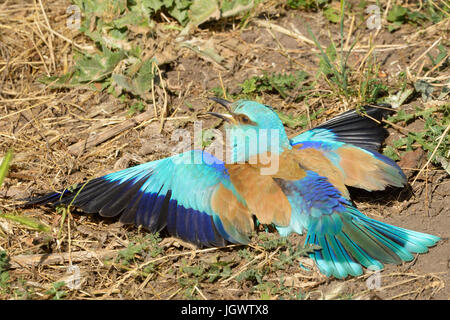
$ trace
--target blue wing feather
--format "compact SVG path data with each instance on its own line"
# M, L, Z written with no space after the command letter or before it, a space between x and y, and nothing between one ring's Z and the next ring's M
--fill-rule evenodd
M287 196L293 209L290 224L286 227L277 227L278 231L285 236L292 232L301 234L305 229L309 230L304 244L313 244L321 246L321 250L315 250L310 256L316 263L321 272L328 276L332 275L338 278L344 278L348 275L356 276L362 274L361 265L376 270L383 269L383 263L393 263L397 264L403 261L409 261L413 259L412 253L420 253L428 251L427 247L435 244L440 239L434 236L397 227L369 218L357 210L349 201L342 197L339 191L325 178L312 171L307 171L306 177L296 181L276 180Z
M66 190L61 194L55 193L33 200L32 203L72 204L88 212L98 212L103 216L113 217L120 215L120 221L144 226L152 232L160 231L167 226L168 233L201 246L224 246L225 240L236 242L224 229L219 217L211 208L211 197L220 184L232 189L233 193L237 193L231 183L223 162L205 152L193 150L168 158L147 163L106 175L92 180L70 191Z
M347 111L312 129L302 133L296 136L290 140L292 146L303 141L312 141L341 142L351 144L367 150L377 151L388 134L387 130L380 125L382 118L388 114L392 113L388 105L382 105L382 108L364 106L363 109L368 118L354 109Z

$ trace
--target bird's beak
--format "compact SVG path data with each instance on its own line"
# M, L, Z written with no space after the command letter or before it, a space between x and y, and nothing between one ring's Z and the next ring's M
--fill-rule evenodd
M232 102L228 101L224 99L213 97L209 97L209 99L218 103L224 107L225 107L227 111L231 114L232 113L231 110Z
M224 120L228 122L233 122L234 120L233 116L230 114L225 114L213 112L206 112L209 114Z
M235 119L233 117L233 113L231 110L232 102L228 101L224 99L214 97L210 97L209 99L214 101L225 107L228 112L228 113L225 114L213 112L206 112L209 114L224 120L225 121L230 123L235 122Z

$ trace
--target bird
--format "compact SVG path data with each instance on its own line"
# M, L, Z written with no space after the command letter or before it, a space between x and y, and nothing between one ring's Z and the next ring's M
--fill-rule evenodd
M403 228L379 221L360 212L352 202L348 187L353 187L369 191L382 190L388 187L404 187L407 183L406 176L396 162L377 152L389 132L379 123L390 111L386 108L365 106L362 113L355 109L344 112L318 126L290 138L275 110L268 105L249 100L228 101L221 98L212 97L226 112L208 112L212 116L223 119L231 152L229 159L222 160L203 150L191 150L165 158L149 162L91 179L70 188L29 199L26 205L72 205L87 213L96 213L104 217L118 217L122 223L139 225L153 233L165 230L171 235L201 247L221 247L229 243L248 244L256 225L272 225L283 238L293 233L306 234L304 245L315 248L308 253L323 276L339 278L363 275L364 269L382 270L385 264L397 264L413 260L415 253L425 253L441 239L436 236ZM268 158L277 160L276 170L269 170Z

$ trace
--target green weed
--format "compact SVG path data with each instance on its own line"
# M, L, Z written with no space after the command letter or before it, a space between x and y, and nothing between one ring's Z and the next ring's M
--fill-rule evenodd
M53 300L60 300L67 296L67 292L64 290L60 290L67 284L63 281L59 281L61 282L56 282L52 284L51 288L44 293L48 294Z
M8 172L9 167L13 156L13 153L11 149L9 150L8 150L2 161L2 162L0 165L0 187L2 186L4 179L6 176Z
M0 251L0 289L2 293L6 293L8 292L10 279L9 268L10 264L9 263L9 256L8 256L6 251Z
M284 100L292 93L301 88L303 90L311 88L308 86L304 86L308 75L306 72L300 70L292 74L270 74L264 73L263 76L255 76L244 81L243 83L238 85L242 88L242 94L245 96L252 97L258 94L265 93L278 93ZM302 96L298 95L293 98L296 100Z
M329 2L329 0L287 0L286 4L289 8L294 9L310 10L314 10L322 8L326 6Z
M261 1L243 0L224 1L214 0L118 0L72 0L73 4L80 8L82 18L79 31L91 39L95 47L95 52L88 52L84 50L77 49L74 54L74 67L66 74L40 78L39 81L53 88L70 88L82 86L100 91L106 90L117 97L121 96L125 100L137 98L138 102L130 103L130 115L145 108L141 100L150 100L149 92L153 85L157 85L156 71L160 62L153 57L144 56L142 37L150 35L155 37L160 12L175 19L181 28L174 26L163 29L168 32L173 31L185 32L191 27L217 17L217 10L221 13L220 17L229 17L239 15Z
M307 126L308 122L308 116L306 115L300 115L296 117L289 115L286 114L280 111L276 111L276 112L283 124L293 129L294 129L299 127L304 128ZM318 118L324 111L325 109L321 108L316 111L312 112L310 115L310 120L314 120Z
M349 83L349 69L347 63L350 54L357 41L355 40L346 54L344 54L344 15L345 1L341 0L339 21L340 25L340 50L338 51L334 42L330 36L331 44L325 49L325 51L308 25L307 30L320 52L319 57L320 57L319 68L319 75L322 75L325 80L330 86L331 89L339 96L343 96L348 99L348 98L352 93Z
M119 251L116 261L121 263L122 265L127 266L135 262L138 256L148 256L154 258L161 254L164 250L158 245L161 240L158 233L153 234L147 234L144 236L136 236L135 238L131 239L126 249ZM154 270L154 266L149 266L148 271Z
M441 165L445 168L446 167L441 159L448 159L450 155L450 139L448 134L443 138L444 131L450 124L450 112L449 103L442 106L424 109L416 108L415 113L406 113L403 109L387 119L390 122L395 124L401 122L404 126L419 118L424 121L424 129L416 132L409 131L405 137L393 141L393 146L387 146L383 152L386 156L391 157L395 160L399 160L401 155L406 151L414 150L419 144L427 153L429 158L434 151L435 154L431 162L437 165ZM439 148L438 144L442 138Z
M391 23L387 27L390 32L392 32L400 28L401 25L407 23L414 25L423 25L426 21L434 23L437 23L446 18L448 18L450 11L450 7L444 3L433 4L429 2L424 2L424 8L420 11L410 9L397 4L394 4L388 13L387 17L387 21Z

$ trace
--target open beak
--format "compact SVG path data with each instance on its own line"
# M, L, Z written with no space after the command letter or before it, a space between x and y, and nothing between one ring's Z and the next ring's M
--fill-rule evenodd
M231 110L231 108L232 102L228 101L224 99L213 97L209 97L209 99L214 101L225 107L228 112L228 113L223 114L223 113L210 112L206 112L209 114L224 120L224 121L229 122L235 122L235 119L233 118L233 114Z
M215 97L209 97L209 99L218 103L224 107L225 107L227 111L231 114L231 108L232 102L228 101L227 100Z
M206 112L209 114L224 120L228 122L230 122L234 121L234 119L232 115L230 114L225 114L213 112Z

